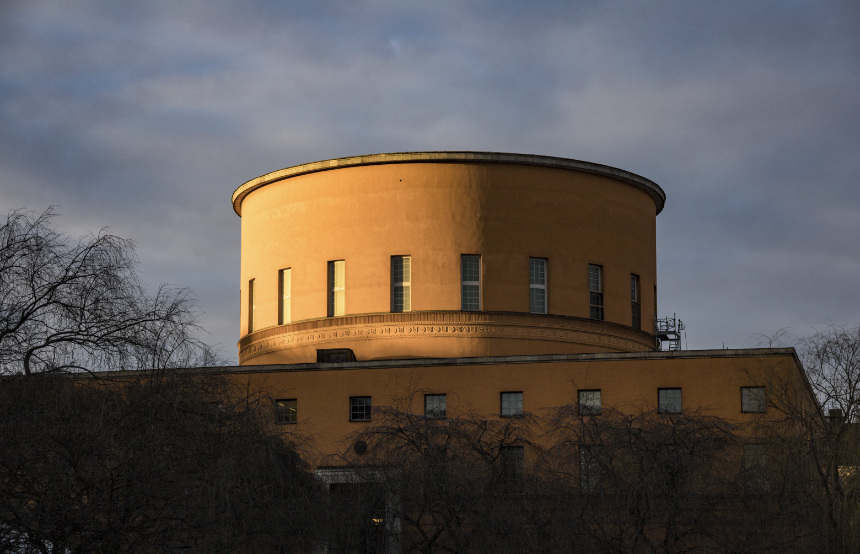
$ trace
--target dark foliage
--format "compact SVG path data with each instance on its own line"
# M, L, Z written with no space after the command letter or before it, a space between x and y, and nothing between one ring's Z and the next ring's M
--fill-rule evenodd
M212 375L155 380L147 379L120 383L46 375L4 379L0 396L0 551L17 544L20 552L160 552L178 549L196 552L306 552L311 548L320 503L313 479L292 445L270 428L269 415L255 399L243 397Z

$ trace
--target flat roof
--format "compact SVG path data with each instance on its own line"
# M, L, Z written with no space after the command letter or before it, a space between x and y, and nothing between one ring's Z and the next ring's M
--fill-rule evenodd
M491 163L529 165L557 168L589 173L612 178L624 182L642 190L651 196L655 203L657 215L662 211L666 198L665 192L656 183L639 175L615 167L584 161L557 157L527 154L462 151L427 151L416 152L385 153L338 158L308 163L289 167L275 171L245 182L234 191L232 198L234 211L241 217L241 205L244 198L253 191L271 183L297 176L311 173L356 166L405 163Z
M781 348L729 349L673 351L588 353L572 354L526 355L443 358L419 358L320 363L270 364L262 365L216 366L170 370L165 372L184 373L256 373L370 369L486 365L578 362L599 361L675 360L690 359L721 359L787 356L793 358L800 365L794 348ZM90 373L85 375L100 378L125 378L135 374L146 375L147 371L114 371Z

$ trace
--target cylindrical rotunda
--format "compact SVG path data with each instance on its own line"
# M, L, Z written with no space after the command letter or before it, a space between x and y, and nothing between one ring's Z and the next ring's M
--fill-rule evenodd
M340 158L285 168L246 182L233 193L233 208L241 218L241 282L242 296L239 353L240 364L316 363L319 351L352 350L357 360L596 352L650 351L655 349L654 325L656 298L656 216L664 206L665 194L657 184L633 173L599 164L546 156L477 152L412 152Z

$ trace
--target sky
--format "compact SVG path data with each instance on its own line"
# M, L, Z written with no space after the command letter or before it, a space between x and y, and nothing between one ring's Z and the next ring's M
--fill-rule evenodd
M860 4L856 0L668 1L639 2L438 0L434 2L355 0L347 1L203 0L123 2L112 0L0 0L0 210L58 208L57 227L75 237L104 227L137 243L140 276L153 289L162 282L191 288L198 297L201 323L228 362L236 363L238 334L240 219L232 210L231 193L243 182L283 167L343 156L402 151L469 150L551 155L615 166L656 181L668 195L665 209L657 218L659 313L678 316L686 323L685 349L753 347L782 328L804 337L831 323L860 322Z

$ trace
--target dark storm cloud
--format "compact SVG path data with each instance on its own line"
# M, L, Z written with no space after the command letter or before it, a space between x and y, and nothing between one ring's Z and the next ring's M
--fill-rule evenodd
M137 239L145 279L185 284L197 290L212 337L234 356L237 325L239 221L228 204L231 191L245 180L285 166L339 156L403 150L496 150L565 156L618 166L655 180L668 191L668 203L658 222L661 312L678 312L688 323L689 347L750 346L752 334L788 326L803 334L824 320L857 321L857 301L860 155L860 48L857 10L852 2L781 2L658 3L442 1L430 4L397 1L315 2L33 2L5 3L0 9L0 196L3 207L61 205L61 226L75 233L110 225L116 233Z

